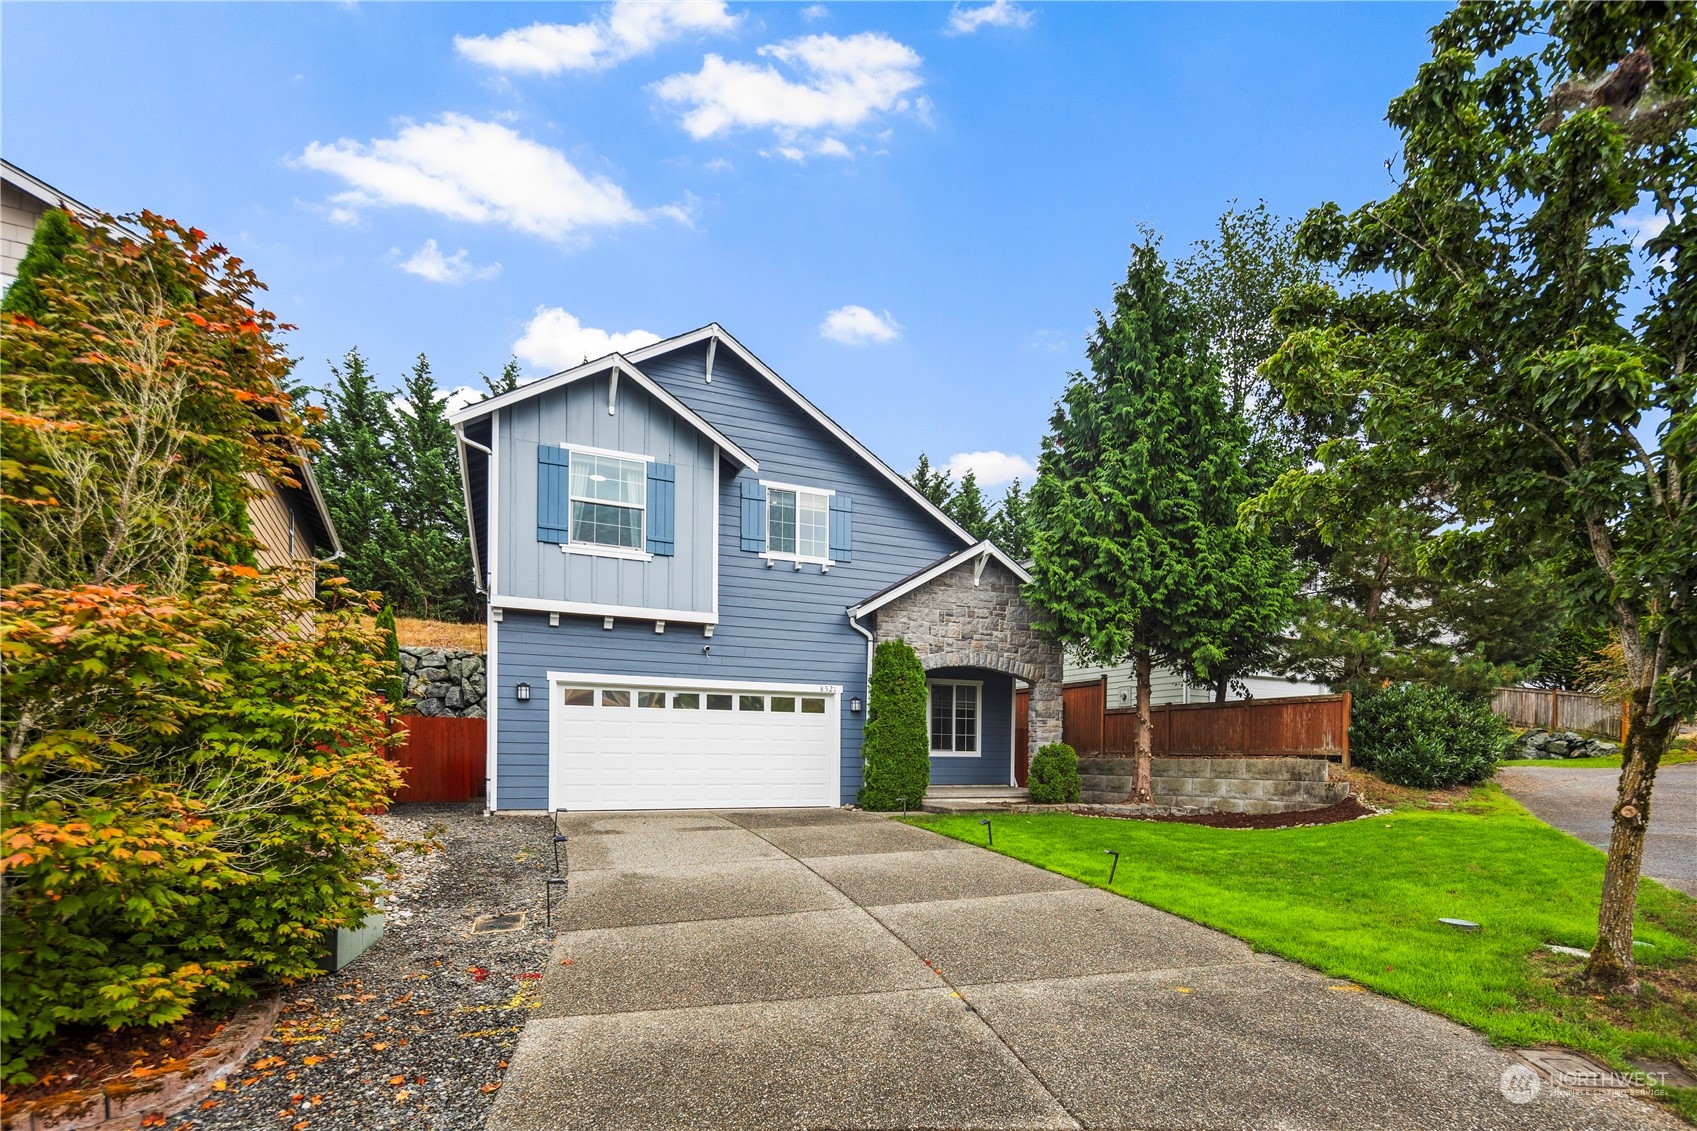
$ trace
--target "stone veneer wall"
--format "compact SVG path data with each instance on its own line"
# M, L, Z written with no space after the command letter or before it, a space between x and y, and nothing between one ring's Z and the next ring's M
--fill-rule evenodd
M992 558L975 587L973 562L964 563L878 610L874 634L879 641L901 638L914 648L926 670L950 667L977 667L1013 674L1031 684L1030 742L1033 753L1044 744L1062 740L1062 655L1060 647L1042 637L1033 627L1031 610L1020 595L1020 580Z
M405 695L412 701L411 712L419 715L485 718L486 674L484 654L475 651L403 646L401 650L401 664L406 680Z

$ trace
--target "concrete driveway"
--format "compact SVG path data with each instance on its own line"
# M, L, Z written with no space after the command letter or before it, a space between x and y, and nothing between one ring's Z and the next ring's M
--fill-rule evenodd
M570 815L571 884L561 935L488 1126L495 1131L556 1131L567 1128L1316 1128L1677 1128L1672 1118L1635 1100L1543 1091L1532 1103L1509 1104L1499 1090L1511 1056L1447 1021L1250 950L1229 937L1001 856L878 817L837 810Z
M1612 811L1617 799L1619 770L1557 767L1511 767L1500 769L1498 778L1506 791L1544 821L1606 851L1611 833ZM1660 767L1652 796L1642 869L1643 874L1697 897L1697 762Z

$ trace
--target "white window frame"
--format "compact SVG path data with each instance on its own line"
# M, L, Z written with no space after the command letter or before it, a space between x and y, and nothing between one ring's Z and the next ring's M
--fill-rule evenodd
M929 748L930 757L979 758L983 756L983 733L985 709L984 682L980 680L946 679L935 679L927 678L926 721L928 748L931 742L932 698L932 688L937 685L960 686L969 686L976 689L976 709L974 715L974 751L941 750ZM951 742L955 730L951 725Z
M559 445L575 456L579 454L644 463L643 501L640 510L642 518L638 547L622 547L579 541L576 537L576 524L571 521L573 503L580 501L624 507L629 505L590 499L579 500L570 490L570 476L568 472L568 543L561 548L568 553L646 561L651 561L654 555L646 551L646 541L648 496L647 491L647 465L654 462L655 457L641 454L566 443Z
M829 555L830 539L830 500L836 492L830 489L772 481L761 479L759 484L766 489L766 538L768 549L762 556L767 560L820 565L827 567L837 564ZM771 549L771 532L772 512L771 493L775 490L795 493L798 497L798 515L801 495L812 495L824 498L826 514L826 554L822 556L803 555L798 552L779 552ZM800 546L798 521L796 544Z

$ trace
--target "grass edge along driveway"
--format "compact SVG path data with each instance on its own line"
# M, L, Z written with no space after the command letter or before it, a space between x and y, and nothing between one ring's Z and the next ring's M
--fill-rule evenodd
M1644 991L1638 999L1595 996L1572 982L1583 961L1543 950L1546 941L1588 950L1594 941L1604 853L1538 820L1495 786L1484 786L1462 804L1443 810L1404 807L1376 817L1338 824L1270 830L1243 830L1049 813L994 814L994 850L1222 931L1263 950L1443 1015L1506 1045L1567 1047L1593 1054L1618 1069L1628 1068L1627 1058L1672 1061L1697 1072L1697 901L1647 879L1640 883L1637 936ZM984 846L983 814L913 816L909 823ZM1668 1089L1661 1097L1697 1123L1697 1089ZM1440 916L1481 922L1481 932L1464 933L1438 923ZM1110 889L1108 848L1121 852L1119 868Z

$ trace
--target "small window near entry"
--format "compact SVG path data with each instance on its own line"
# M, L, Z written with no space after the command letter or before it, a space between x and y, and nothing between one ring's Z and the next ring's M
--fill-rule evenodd
M812 714L825 714L825 700L821 698L802 698L801 703L801 713Z
M928 685L930 700L930 747L933 754L977 755L979 748L979 704L980 686L975 683L933 682Z
M631 703L631 692L627 690L603 690L600 704L604 707L629 707Z
M771 701L771 708L772 712L794 713L796 709L796 701L794 697L772 696Z
M642 708L664 708L666 704L666 693L657 691L638 691L637 696L637 707Z
M738 710L748 712L758 712L764 710L764 697L759 695L740 695Z
M674 709L700 709L700 693L678 693L673 696L672 705Z
M710 711L731 711L733 706L733 697L728 694L706 694L706 709Z
M594 689L575 687L565 687L564 692L564 704L570 706L594 706Z

